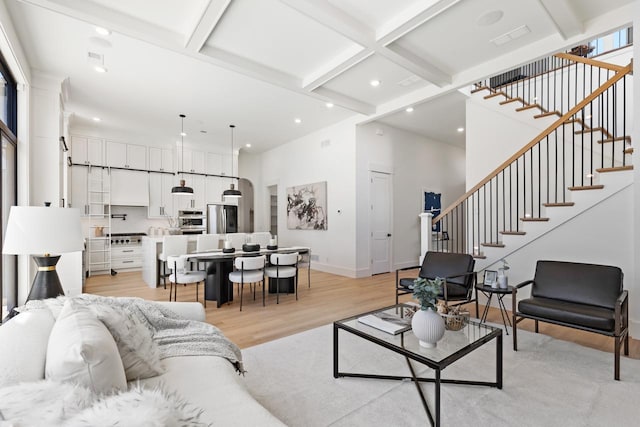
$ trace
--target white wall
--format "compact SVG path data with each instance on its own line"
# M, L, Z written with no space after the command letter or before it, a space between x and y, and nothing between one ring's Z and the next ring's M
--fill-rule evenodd
M465 150L454 145L429 139L423 136L376 122L357 127L357 172L358 192L357 237L358 241L357 252L358 270L368 276L370 255L369 240L370 233L369 218L369 183L370 171L388 172L392 174L393 229L392 233L393 251L393 269L417 264L420 253L420 221L418 216L423 210L423 191L441 192L443 209L465 193Z
M506 258L510 265L509 282L513 285L533 278L537 260L555 260L619 266L624 274L624 284L630 296L640 293L636 278L634 249L636 240L630 232L636 219L632 208L635 190L631 186L614 195L524 247L511 254ZM637 309L631 300L630 317L636 329L631 331L633 336L639 336ZM518 300L526 298L531 292L526 288L518 292ZM486 267L495 270L498 264ZM511 304L506 302L508 309Z
M356 119L352 118L286 143L260 155L261 165L255 168L261 170L261 178L252 179L256 197L256 229L267 227L266 219L268 186L278 185L278 242L280 246L298 245L309 246L314 257L318 257L313 263L315 269L352 277L356 277L356 175L355 171L356 153ZM327 218L328 230L288 230L286 222L286 188L320 181L327 181ZM241 173L244 178L248 164L255 163L255 159L249 162L241 161Z
M625 209L631 210L634 219L628 232L630 236L633 236L633 265L640 266L640 246L635 242L640 242L640 207L640 167L635 166L634 170L633 203L626 206ZM640 274L636 273L630 278L628 274L626 284L633 284L633 288L634 292L630 292L630 301L631 335L637 338L640 337ZM634 7L634 40L640 40L640 2L636 1ZM640 73L634 73L634 93L633 100L635 106L640 106L640 84L638 84ZM632 131L632 141L640 141L640 126L636 125ZM632 156L632 163L635 165L640 165L640 150L636 149ZM640 58L640 43L636 42L634 45L634 58Z

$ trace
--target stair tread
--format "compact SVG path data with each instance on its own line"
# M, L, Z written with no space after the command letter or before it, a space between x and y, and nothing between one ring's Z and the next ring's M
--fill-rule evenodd
M479 92L483 90L490 90L490 88L486 86L480 86L482 87L478 87L475 89L471 90L471 94L473 94L477 92Z
M532 222L540 222L549 221L549 218L545 217L524 217L520 218L521 221Z
M577 134L575 135L601 131L599 132L601 132L608 137L612 137L609 133L605 128L601 127L596 127L594 128L587 128L580 130L578 130L573 133Z
M627 148L624 151L625 154L632 154L634 151L635 150L631 147Z
M537 104L529 104L522 107L516 108L517 113L518 112L527 110L535 108L540 108L542 107Z
M506 246L502 243L497 243L487 242L485 243L481 243L481 246L490 247L499 247L501 248Z
M500 234L507 235L524 235L527 233L523 231L505 230L504 231L500 231Z
M556 110L557 111L551 111L542 113L534 116L535 119L542 118L554 115L557 115L558 117L562 117L561 113L560 112Z
M596 171L597 172L601 173L614 172L620 171L633 170L633 165L626 165L624 166L620 166L605 168L597 168Z
M573 206L576 204L573 202L559 202L555 203L543 203L543 206L548 207L568 207Z
M501 91L499 92L495 92L488 95L484 96L484 99L489 99L498 96L503 95L501 96L507 97L507 94Z
M608 138L597 141L601 144L603 143L607 143L611 142L622 141L631 142L631 136L620 136L618 137L612 138Z
M505 100L500 102L499 104L502 105L508 104L514 102L524 102L524 100L520 97L516 97L514 98L509 98Z
M590 190L603 189L604 187L604 185L591 185L587 186L571 186L567 188L571 191L575 191Z

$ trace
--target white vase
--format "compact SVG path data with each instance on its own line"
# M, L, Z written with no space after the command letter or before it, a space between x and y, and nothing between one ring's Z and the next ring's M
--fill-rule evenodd
M437 312L430 308L426 310L419 310L413 315L412 322L412 330L414 334L419 340L420 346L430 348L436 347L437 342L442 338L445 332L445 325L444 320Z
M497 283L498 287L502 289L506 289L508 286L508 276L505 270L499 270L497 279Z

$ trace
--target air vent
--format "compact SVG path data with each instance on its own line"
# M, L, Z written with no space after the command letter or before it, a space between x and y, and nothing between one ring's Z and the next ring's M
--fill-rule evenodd
M523 25L510 31L491 40L491 42L498 46L505 44L509 42L525 35L531 32L527 25Z
M89 51L88 54L88 59L92 61L97 61L102 62L103 58L103 55L99 53Z

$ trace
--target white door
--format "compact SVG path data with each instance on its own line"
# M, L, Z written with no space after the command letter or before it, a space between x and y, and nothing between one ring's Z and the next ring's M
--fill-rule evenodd
M371 230L371 273L376 274L385 273L391 270L391 204L391 175L372 171L370 182L371 210L370 218Z

